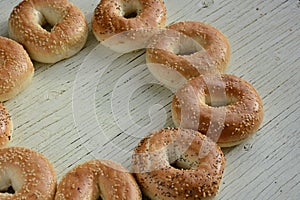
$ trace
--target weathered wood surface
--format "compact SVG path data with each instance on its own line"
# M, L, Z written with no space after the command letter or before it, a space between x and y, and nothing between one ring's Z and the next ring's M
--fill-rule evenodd
M143 50L120 56L100 46L91 32L87 44L76 56L52 65L35 63L36 71L32 85L17 97L5 103L11 113L14 123L14 135L10 145L25 146L39 151L46 155L54 165L59 178L76 164L95 158L112 159L129 166L132 148L136 145L140 137L146 134L149 129L173 126L170 113L170 103L173 95L171 91L156 83L145 66L145 56ZM254 137L237 147L225 150L227 161L225 172L218 199L300 199L300 193L300 74L299 70L300 54L300 1L292 0L269 0L265 1L255 0L251 1L235 0L224 1L220 0L166 0L168 15L168 23L186 20L197 20L212 24L227 35L231 44L231 57L230 66L226 72L242 77L254 85L264 101L265 116L262 126ZM7 21L10 13L19 0L0 0L0 36L7 36ZM92 13L98 2L94 0L88 1L71 1L83 10L90 25ZM125 105L128 98L130 105ZM142 127L150 124L147 129ZM95 55L100 51L100 56Z

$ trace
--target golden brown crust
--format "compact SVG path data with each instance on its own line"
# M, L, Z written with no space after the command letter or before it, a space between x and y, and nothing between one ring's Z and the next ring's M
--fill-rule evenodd
M224 74L222 75L210 75L212 80L211 82L207 81L209 76L205 75L200 76L188 81L183 87L179 89L174 97L172 104L172 114L173 120L176 126L196 129L217 141L220 146L227 147L239 144L257 131L263 119L263 108L261 98L255 89L251 84L240 78L232 75ZM221 96L220 99L215 99L215 101L219 101L220 106L213 106L209 105L211 100L209 98L213 95L217 98L217 96Z
M105 160L102 161L98 160L93 160L77 166L71 170L64 176L59 184L57 192L55 198L57 200L71 200L94 199L98 199L101 195L102 199L118 200L120 199L129 200L141 200L141 193L136 182L131 174L123 167L121 165L111 161Z
M66 0L53 0L49 1L37 0L23 0L20 4L13 9L9 19L9 36L23 45L33 60L46 63L54 63L66 58L70 57L77 53L84 45L87 39L88 29L87 23L84 15L81 10ZM42 26L47 22L53 26L50 32L42 27Z
M0 105L0 147L2 147L6 146L9 141L10 141L12 136L12 132L13 126L12 121L7 109L5 107L1 102Z
M96 37L100 42L114 35L122 32L144 28L144 29L155 28L160 28L164 27L166 19L166 9L163 0L134 0L130 1L126 0L101 0L101 1L96 8L92 20L92 29ZM127 12L126 10L132 11L137 13L137 16L130 18L123 17Z
M207 137L196 131L184 129L164 129L155 132L142 139L134 151L132 166L134 172L137 180L144 194L152 199L177 200L181 200L185 199L189 200L206 199L214 196L218 193L219 184L222 178L225 162L224 155L219 147Z
M226 68L229 62L230 50L229 42L224 34L217 29L207 24L205 24L200 22L186 21L169 25L165 31L153 38L146 52L147 63L154 63L159 64L163 67L175 71L187 80L193 77L197 77L201 74L223 72ZM158 80L165 79L172 79L172 77L168 77L165 73L160 74L157 68L152 69L150 64L150 70ZM186 49L182 56L178 49L183 47ZM169 76L174 76L174 74L170 72ZM172 88L172 82L168 86ZM177 78L174 77L175 82ZM184 43L183 40L187 40ZM190 49L188 49L190 45Z
M56 185L56 179L54 169L53 167L45 157L39 153L29 149L18 147L10 147L6 148L0 149L0 169L1 191L5 190L9 187L12 186L15 191L15 194L4 193L0 193L0 199L4 200L21 199L39 200L42 199L47 200L51 200L54 198Z
M0 36L0 95L0 102L8 100L14 97L28 86L31 82L32 78L34 74L34 68L32 63L27 53L21 45L14 41L10 39Z

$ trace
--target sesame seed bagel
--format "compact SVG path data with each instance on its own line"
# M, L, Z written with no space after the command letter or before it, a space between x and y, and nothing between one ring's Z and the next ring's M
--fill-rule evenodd
M134 152L132 164L132 168L135 173L136 179L140 186L143 193L152 200L192 200L209 199L217 194L224 169L225 161L224 155L221 150L212 140L196 131L184 129L164 129L152 133L140 141Z
M220 75L204 75L191 79L182 87L177 91L172 103L172 115L174 123L177 127L188 128L197 130L211 138L215 141L222 147L228 147L236 145L247 139L257 131L263 119L263 108L261 99L255 88L248 82L233 75L224 74Z
M59 184L55 198L55 200L80 200L84 199L89 200L99 199L108 200L142 200L141 192L136 182L133 177L124 167L119 164L112 161L104 160L92 160L77 166L64 175L60 183Z
M193 21L186 21L173 24L166 27L166 30L152 38L146 52L146 58L148 67L151 73L161 82L171 89L177 89L188 80L193 77L197 77L201 74L214 73L219 73L224 71L229 63L230 51L229 41L227 40L226 36L217 29L205 23Z
M10 39L0 36L0 102L8 100L14 97L26 88L31 83L34 73L34 68L32 63L27 53L21 45L14 41Z
M66 58L68 58L79 52L86 42L88 33L88 26L84 15L81 10L66 0L50 0L46 1L42 0L24 0L14 8L10 16L8 30L10 37L23 45L28 52L31 58L39 62L48 63L54 63Z
M13 124L10 116L7 109L6 108L1 102L0 104L0 147L2 147L6 146L9 141L11 140L13 128Z
M35 200L51 200L54 198L56 186L56 179L54 169L47 159L39 153L32 150L20 147L10 147L1 149L0 150L0 199L3 200L26 199ZM11 186L14 192L6 192Z
M102 41L116 34L121 33L127 31L133 31L139 29L160 28L164 27L166 19L166 9L163 0L101 0L101 1L96 8L92 20L92 29L94 34L98 41ZM142 39L143 34L140 35L142 36L138 38ZM137 35L134 39L137 40Z

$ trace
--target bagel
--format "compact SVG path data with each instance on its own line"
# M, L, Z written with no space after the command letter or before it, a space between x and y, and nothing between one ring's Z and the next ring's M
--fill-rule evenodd
M166 29L159 34L155 35L150 41L146 53L146 59L148 68L155 78L168 87L173 90L177 89L188 80L191 78L196 77L202 74L217 73L221 73L226 69L229 62L230 54L230 49L229 42L225 35L217 29L205 23L193 21L186 21L173 24L166 27Z
M151 133L140 141L133 154L132 169L143 193L151 199L168 200L180 200L185 199L189 200L206 199L216 196L223 173L225 162L224 155L218 146L212 140L196 131L184 129L164 129Z
M129 32L134 39L133 40L143 40L143 34L139 30L137 34L135 34L135 30L147 29L145 30L160 28L164 27L166 19L166 9L163 0L101 0L101 1L96 8L92 20L92 29L94 34L98 41L103 41L114 35L124 32Z
M10 37L23 45L33 60L44 63L54 63L74 55L81 50L86 42L88 34L88 26L84 15L81 10L67 0L50 0L46 1L42 0L24 0L14 8L9 18L8 32Z
M188 128L197 130L211 138L215 141L222 147L227 147L234 146L243 142L256 132L263 120L263 107L261 99L255 88L248 82L236 76L227 74L220 75L204 75L191 79L177 91L173 99L171 108L173 121L176 127Z
M35 151L26 148L20 147L8 147L0 149L0 199L3 200L24 199L37 200L51 200L54 198L56 186L56 178L53 166L51 164L43 155Z
M21 45L14 41L10 39L0 36L0 102L6 101L14 97L30 85L31 82L34 75L34 68L32 63L27 53Z
M121 165L111 161L105 160L92 160L77 166L71 170L64 176L59 184L55 198L55 200L71 200L94 199L108 199L115 200L119 199L128 200L141 200L141 193L139 188L136 182L131 174Z
M4 105L0 103L0 138L0 147L2 147L6 146L9 141L10 141L12 137L13 125L11 118L7 110Z

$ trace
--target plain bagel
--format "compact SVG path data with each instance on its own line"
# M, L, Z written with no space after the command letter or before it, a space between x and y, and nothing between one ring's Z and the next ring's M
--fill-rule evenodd
M263 108L261 99L257 91L251 84L244 80L233 75L224 74L220 75L214 75L204 75L191 79L182 87L177 91L173 99L172 106L172 115L174 123L177 127L188 128L197 130L211 138L215 141L222 147L228 147L236 145L247 139L257 131L263 119Z
M81 10L67 0L50 0L46 1L42 0L23 0L19 5L14 8L10 16L8 30L10 37L23 45L28 52L31 58L34 60L45 63L54 63L66 58L68 58L80 51L86 42L88 33L88 26L84 15Z

